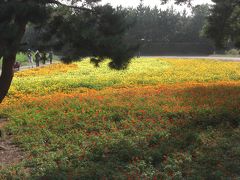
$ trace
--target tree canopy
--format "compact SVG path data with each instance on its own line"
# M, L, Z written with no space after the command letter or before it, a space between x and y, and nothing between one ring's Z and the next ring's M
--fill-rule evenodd
M193 7L191 15L187 15L185 11L181 13L176 11L172 7L165 10L160 10L162 9L156 7L152 8L141 4L135 9L129 9L130 18L135 18L136 22L134 26L130 29L129 36L133 39L144 39L145 41L156 42L162 42L166 43L173 42L197 42L206 41L206 38L200 37L200 32L205 23L205 19L209 14L209 5L201 5Z
M228 43L233 43L236 47L240 48L240 23L239 25L240 19L240 1L238 0L214 0L212 1L216 4L213 5L211 10L211 14L208 18L207 24L205 30L205 34L206 34L208 38L212 39L215 43L216 47L221 48L227 47Z
M83 57L92 57L92 63L93 61L97 67L99 65L97 64L107 58L112 59L109 65L111 68L118 69L126 68L130 60L133 56L138 46L129 42L127 42L124 38L126 32L131 25L131 22L128 22L126 17L127 13L121 9L114 9L109 5L104 6L100 6L93 8L94 13L87 11L74 11L74 13L68 9L62 10L61 7L57 14L55 10L54 16L50 20L45 28L46 33L45 35L49 41L50 38L54 41L53 46L60 51L63 52L64 57L63 58L64 62L70 62L76 60L78 60Z
M176 54L201 54L199 53L205 54L213 52L213 43L202 35L202 29L204 26L206 19L210 12L210 6L206 4L192 7L192 14L185 12L187 11L180 12L176 11L172 6L164 10L160 8L156 7L152 8L148 6L144 6L142 3L136 8L129 8L129 19L135 19L136 21L134 25L128 32L127 38L131 41L140 42L141 46L141 54L147 55L151 55Z

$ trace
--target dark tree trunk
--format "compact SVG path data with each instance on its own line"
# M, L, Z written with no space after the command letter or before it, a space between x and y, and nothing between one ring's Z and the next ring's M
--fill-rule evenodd
M0 78L0 103L1 103L7 94L11 84L13 77L14 73L13 68L15 61L16 57L16 53L14 51L13 53L7 56L3 56L2 69L2 70Z
M6 96L11 85L14 74L14 69L13 69L15 61L16 61L16 55L20 45L21 40L25 32L25 30L27 22L19 20L16 17L15 22L16 26L17 24L18 30L18 31L15 37L12 41L3 43L5 45L3 45L5 52L1 52L3 53L2 56L3 57L2 64L2 70L0 78L0 104Z

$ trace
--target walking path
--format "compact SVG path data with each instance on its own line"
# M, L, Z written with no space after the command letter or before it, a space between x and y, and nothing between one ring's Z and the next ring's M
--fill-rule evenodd
M46 64L42 64L38 67L35 66L37 65L33 65L33 67L30 65L20 66L20 72L22 70L26 70L34 68L38 68L48 66L52 64L47 64L46 62ZM59 61L56 61L52 62L53 65L54 64L59 63Z
M21 71L35 68L39 68L51 65L51 64L43 64L45 65L41 64L39 67L35 67L37 66L35 65L32 67L31 65L27 65L21 66L20 67L19 71ZM56 61L52 63L53 64L59 63L59 61ZM0 68L0 75L1 73L1 66Z
M167 58L176 59L208 59L217 60L230 61L234 61L238 62L239 61L240 63L240 56L236 57L228 56L142 56L140 57L151 58L164 58L169 59ZM35 64L33 67L28 65L25 65L20 67L20 71L29 69L36 68ZM39 66L40 67L42 67L50 65L51 64L47 64ZM56 62L53 62L53 64L56 63L58 63L58 61L54 61ZM0 75L1 73L1 68L0 70Z
M6 166L15 164L19 162L23 159L24 159L24 152L17 146L13 143L13 140L11 136L7 135L4 129L5 125L7 124L9 120L8 118L4 118L0 116L0 169Z
M236 57L228 56L142 56L145 57L153 57L164 58L179 59L209 59L216 60L231 61L240 61L240 56Z

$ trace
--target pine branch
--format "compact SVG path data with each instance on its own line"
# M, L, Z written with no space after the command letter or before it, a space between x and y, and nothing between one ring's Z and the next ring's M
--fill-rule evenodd
M41 4L54 4L59 6L63 6L71 8L85 11L94 12L95 12L95 11L89 8L88 8L81 6L68 5L60 2L57 0L39 0L38 3ZM17 0L18 3L26 3L27 0ZM28 2L30 2L33 0L28 0ZM7 0L5 3L9 3ZM17 3L15 2L9 2L12 3Z
M47 3L52 4L58 5L59 6L63 6L75 9L86 11L94 13L95 11L91 9L85 7L79 6L67 5L60 2L56 0L48 0Z

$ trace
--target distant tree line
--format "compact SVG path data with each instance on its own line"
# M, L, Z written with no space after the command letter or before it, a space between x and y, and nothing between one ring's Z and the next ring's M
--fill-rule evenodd
M196 6L192 8L192 12L189 16L186 11L182 12L178 12L172 8L162 10L156 7L152 8L145 6L141 3L137 8L130 8L126 9L119 7L119 11L124 11L126 15L125 20L128 22L126 24L130 27L125 37L128 42L132 42L134 44L140 44L142 53L149 55L174 54L185 54L189 53L202 54L208 54L213 53L213 43L203 35L203 28L206 23L206 19L210 14L210 8L208 4ZM41 31L43 29L37 29L30 25L29 25L22 42L27 42L28 46L34 49L43 49L47 47L47 44L52 47L52 43L57 40L51 39L51 42L42 42ZM83 22L89 22L85 19L91 19L82 13L78 18L78 23L83 26L78 30L90 34L89 24L85 30ZM65 53L72 54L73 47L67 45L61 50ZM92 43L93 44L102 38L96 37ZM106 27L110 30L114 30L114 22L111 27ZM83 52L84 47L82 47L81 54L87 53L92 54L85 51ZM89 40L82 44L85 46L90 43ZM110 42L111 46L113 46L115 42ZM66 13L62 8L60 12ZM71 41L75 39L72 37ZM72 33L75 35L78 33Z
M181 12L176 12L173 8L169 8L166 10L162 10L156 7L152 8L145 6L144 7L142 2L136 9L129 9L129 18L132 18L136 20L136 24L129 32L128 36L129 40L141 42L141 52L146 55L177 54L202 54L223 53L227 50L235 48L240 49L240 0L211 0L215 3L211 5L207 4L199 5L192 7L192 11L189 16L185 11ZM192 0L175 0L177 4L187 3L191 4ZM162 2L167 2L170 0L163 0Z
M215 3L211 9L211 14L207 18L207 22L206 26L205 31L206 36L214 41L216 47L221 50L221 49L230 48L240 48L240 0L211 0Z
M214 0L215 4L211 5L205 4L192 7L190 16L186 11L178 12L172 8L170 8L163 10L157 7L151 8L140 3L137 8L130 8L126 9L121 7L117 8L119 12L124 12L124 30L128 29L125 35L126 42L132 42L132 44L139 44L141 55L157 55L192 54L211 54L215 52L220 53L233 48L240 48L239 37L240 32L239 19L240 13L239 0ZM65 54L69 54L66 59L72 54L76 55L76 52L72 53L75 48L71 47L72 41L75 40L84 42L82 47L77 44L78 49L76 51L81 47L81 55L92 55L97 49L93 47L96 43L100 48L103 42L105 47L108 40L111 47L115 46L114 39L106 39L102 41L104 34L98 33L92 28L88 28L97 24L97 22L92 21L94 15L90 16L88 12L84 12L75 17L74 24L79 24L79 29L71 34L74 36L77 34L83 34L87 37L96 37L87 39L81 38L68 37L69 43L64 42L65 44L61 51ZM51 38L51 41L43 42L41 34L42 29L35 28L30 24L29 24L22 42L27 42L28 46L34 49L42 49L52 47L54 43L56 48L56 39ZM112 27L104 27L110 31L117 28L122 29L119 25L120 21L117 23L112 23ZM58 13L69 14L65 8L59 8ZM65 23L65 25L61 26L63 31L63 27L71 31L67 26L71 27L70 24ZM86 45L91 45L87 48L93 52L86 51ZM67 34L69 33L59 31L58 34ZM176 1L180 3L185 1ZM115 32L122 32L120 30ZM91 32L96 34L90 34ZM101 42L96 41L101 40Z
M132 41L138 41L141 45L141 51L150 55L159 54L157 55L166 54L170 54L174 53L179 54L193 53L202 54L208 54L213 52L213 45L212 41L205 37L203 33L203 29L206 23L206 19L210 14L210 7L208 4L200 5L193 7L190 15L186 11L178 12L171 7L165 10L161 10L160 8L156 7L152 8L145 6L141 3L137 8L133 9L128 9L130 19L135 19L136 21L133 27L128 32L128 39Z

